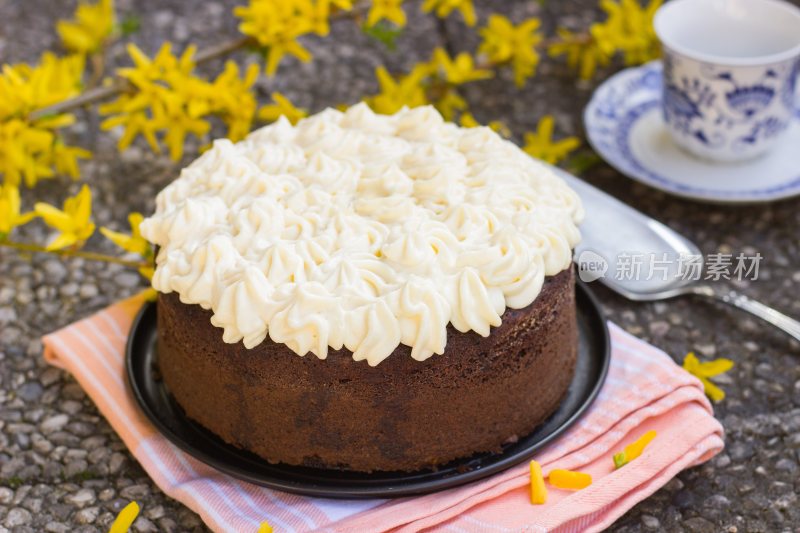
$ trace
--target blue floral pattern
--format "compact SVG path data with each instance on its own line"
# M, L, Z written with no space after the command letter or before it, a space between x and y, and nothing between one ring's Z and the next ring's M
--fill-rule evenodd
M706 64L698 64L666 49L663 65L663 102L664 120L671 128L678 144L691 151L699 150L706 155L733 153L745 156L764 151L770 141L788 127L794 105L796 78L798 74L798 60L764 67L750 67L738 70ZM746 76L746 80L737 76Z

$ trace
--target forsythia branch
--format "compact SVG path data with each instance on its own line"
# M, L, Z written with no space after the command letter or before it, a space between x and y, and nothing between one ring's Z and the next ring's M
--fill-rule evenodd
M88 90L77 96L37 110L30 114L30 120L37 120L51 115L55 115L109 99L123 93L131 87L127 80L117 77L110 84ZM254 39L246 36L229 40L200 51L195 55L195 64L201 64L225 56L235 51L255 44Z
M130 267L137 268L145 268L151 265L144 261L129 260L114 256L104 254L73 249L68 248L64 249L49 250L42 246L11 241L0 241L0 247L8 247L22 252L45 253L61 256L78 257L90 260L119 264Z

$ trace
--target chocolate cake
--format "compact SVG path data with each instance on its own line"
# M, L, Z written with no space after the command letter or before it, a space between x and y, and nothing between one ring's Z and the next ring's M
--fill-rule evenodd
M405 109L392 116L375 115L363 104L344 112L328 110L293 125L284 120L255 132L238 144L220 140L159 195L156 213L141 225L142 234L159 247L153 284L158 291L158 361L165 384L187 415L226 441L276 463L363 471L420 470L499 447L532 431L553 413L570 385L578 352L571 250L579 239L576 225L583 216L578 198L557 176L487 128L461 128L443 121L434 108Z

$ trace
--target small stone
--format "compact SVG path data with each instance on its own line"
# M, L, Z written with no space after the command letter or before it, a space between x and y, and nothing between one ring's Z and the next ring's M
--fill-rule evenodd
M98 507L88 507L77 512L74 517L76 521L80 524L89 524L94 523L98 516L100 511Z
M132 288L136 287L141 283L141 279L139 275L133 272L124 271L116 275L114 279L115 283L122 287L128 288Z
M152 520L157 520L165 515L165 511L163 506L159 505L148 509L143 512L144 516Z
M161 28L167 28L173 24L174 19L174 15L171 11L165 10L160 10L155 13L153 17L153 22L156 27Z
M127 458L122 454L117 452L112 455L109 461L109 473L114 474L118 473L121 471L127 460Z
M88 461L92 464L105 463L107 458L111 453L109 449L100 447L93 450L89 453L88 457Z
M88 461L81 459L76 459L68 462L64 469L64 477L68 479L77 478L84 478L88 471Z
M29 485L22 485L16 490L14 501L13 499L13 504L16 505L22 502L27 496L31 490L32 487Z
M139 516L133 524L133 529L138 532L143 533L147 533L154 532L158 531L158 530L153 522L143 516Z
M3 523L7 528L12 528L29 524L32 519L31 513L25 509L17 507L10 509Z
M0 307L0 324L5 324L15 322L18 318L17 314L15 309L10 307Z
M656 530L660 529L661 525L659 520L655 517L651 515L642 515L641 520L644 527L651 530Z
M111 500L115 495L115 490L111 488L105 488L98 493L98 500L104 502Z
M793 508L797 505L798 495L793 492L789 492L777 499L774 503L775 507L781 510L785 510Z
M761 378L768 380L773 380L775 373L773 367L768 363L759 363L755 368L754 374Z
M14 491L9 488L5 487L0 487L0 504L5 505L10 504L14 496Z
M26 465L24 458L17 456L5 462L0 469L0 477L7 479L13 477L17 477L18 472Z
M45 435L59 431L68 423L69 419L66 414L60 414L53 416L46 419L40 424L40 429Z
M716 346L712 343L706 343L704 344L696 344L695 347L697 351L706 356L711 357L716 354Z
M754 452L752 445L746 444L742 442L733 442L728 448L728 452L731 459L735 462L741 462L753 456Z
M684 528L689 531L695 533L711 533L716 531L716 528L713 523L706 519L701 517L694 517L684 521L683 524Z
M74 400L65 400L59 406L61 410L69 415L75 415L80 412L83 408L83 404L81 402Z
M76 492L65 497L64 501L78 507L83 507L89 504L94 503L95 499L95 492L90 489L81 489Z
M178 524L172 518L165 517L158 520L158 526L160 530L165 533L174 533L178 531Z
M190 32L187 24L185 20L182 18L175 21L173 28L173 34L175 38L178 42L184 42L190 37Z
M96 433L96 426L87 422L77 421L69 424L65 429L74 435L80 437L87 437L91 435Z
M69 449L63 457L68 461L79 459L83 459L87 457L88 453L85 449Z
M705 506L715 509L723 509L729 507L731 503L729 499L723 495L713 495L708 498L704 501Z
M89 299L95 297L99 294L99 290L96 285L87 283L81 285L79 293L80 298L85 299Z
M650 333L655 337L662 337L666 335L670 328L670 324L666 321L660 320L650 323L649 328Z
M144 484L137 484L126 487L120 491L120 497L130 500L141 500L148 496L150 491L148 486Z
M105 436L101 435L94 435L84 439L81 443L81 448L90 452L103 446L107 440Z
M54 285L62 281L67 275L68 271L63 262L55 259L46 260L42 268L43 268L47 281Z
M74 296L78 294L79 288L78 284L74 282L70 282L63 285L59 288L59 294L64 297L69 297Z
M202 523L198 516L194 513L187 509L181 509L179 512L179 523L182 529L189 530L193 529L202 525Z
M27 382L17 389L16 394L17 396L27 402L33 402L39 399L43 392L43 388L41 384L32 380L31 382Z
M19 447L24 450L30 448L30 436L26 433L17 433L14 437Z
M48 533L69 533L72 529L65 524L59 522L51 521L46 524L45 529Z
M775 468L778 470L790 472L794 472L799 468L796 462L792 460L787 458L779 459L775 464Z
M22 502L22 506L27 509L33 513L38 513L42 510L43 500L40 498L27 498Z
M43 371L40 377L40 381L44 387L48 387L53 384L60 380L63 375L63 371L57 368L53 367L49 367Z
M48 436L49 440L57 446L66 446L73 447L78 445L80 441L78 437L64 431L58 431Z
M720 468L724 468L730 465L731 463L731 457L726 454L722 454L715 459L715 463L716 467Z

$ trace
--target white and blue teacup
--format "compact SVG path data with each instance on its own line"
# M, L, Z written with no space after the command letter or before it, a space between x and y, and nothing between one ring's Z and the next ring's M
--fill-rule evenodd
M662 104L665 122L672 137L679 146L697 156L715 161L730 162L745 160L764 153L774 146L788 127L797 108L796 87L800 66L800 8L779 0L673 0L660 8L654 19L655 30L663 46L664 84Z

